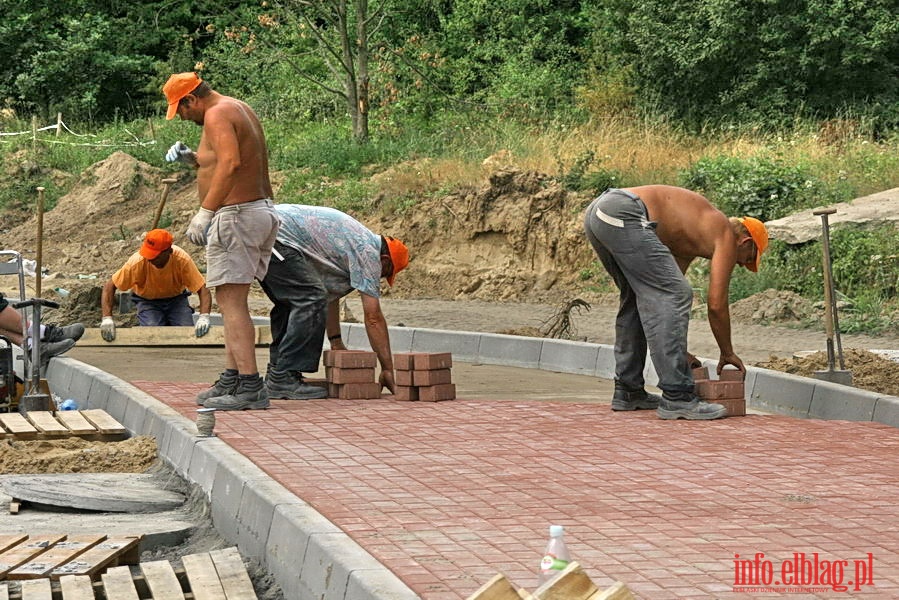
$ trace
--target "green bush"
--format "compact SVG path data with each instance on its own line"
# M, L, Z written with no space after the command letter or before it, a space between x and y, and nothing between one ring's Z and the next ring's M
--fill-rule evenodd
M745 159L728 156L703 157L678 176L680 184L705 195L728 216L752 216L764 221L780 218L801 209L823 205L834 199L833 194L820 180L803 167L786 164L781 161L758 157Z

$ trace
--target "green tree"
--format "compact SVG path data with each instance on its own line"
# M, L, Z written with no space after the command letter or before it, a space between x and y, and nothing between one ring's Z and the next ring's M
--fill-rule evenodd
M595 37L593 63L602 64L629 65L644 101L698 125L712 118L760 119L769 122L785 122L802 113L833 117L848 109L863 112L881 106L881 117L899 122L896 106L899 95L899 27L894 0L855 0L794 2L790 0L614 0L597 8L593 22L602 26Z

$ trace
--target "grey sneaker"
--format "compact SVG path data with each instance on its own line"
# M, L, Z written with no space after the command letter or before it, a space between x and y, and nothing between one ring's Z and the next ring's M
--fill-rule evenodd
M205 401L214 397L223 396L234 393L237 387L238 381L237 375L231 375L223 372L216 381L213 386L199 393L196 398L197 405L204 405Z
M47 342L59 342L68 339L75 341L79 340L83 335L85 331L84 325L80 323L75 323L65 326L47 325L45 331L42 341Z
M260 409L268 408L270 404L267 394L265 385L261 379L257 379L250 383L243 381L239 381L233 392L228 394L209 398L204 402L204 407L209 408L215 408L219 410L237 410Z
M669 400L662 397L657 413L658 417L665 420L685 419L690 420L711 420L720 418L726 416L727 408L722 405L701 400L694 396L691 401Z
M50 358L63 354L75 345L75 341L72 339L64 339L57 342L40 342L40 359L42 364L46 365Z
M316 399L327 398L328 394L327 389L306 383L301 375L290 372L270 369L266 374L265 385L268 399Z
M645 390L631 391L630 392L620 388L616 388L611 402L611 409L615 411L654 410L660 406L661 397L655 394L647 393Z

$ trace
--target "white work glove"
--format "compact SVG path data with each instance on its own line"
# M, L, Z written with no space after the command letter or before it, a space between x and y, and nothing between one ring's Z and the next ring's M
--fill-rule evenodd
M204 314L200 314L196 322L195 331L196 337L202 337L207 334L210 328L210 320L209 314L202 313Z
M207 243L207 234L212 219L215 212L201 207L197 213L192 219L186 232L188 238L193 244L204 247Z
M101 323L101 335L103 339L108 342L114 341L116 336L115 329L115 322L111 316L103 316Z
M196 166L196 157L193 151L181 141L178 141L170 147L165 156L166 162L181 162L192 166Z

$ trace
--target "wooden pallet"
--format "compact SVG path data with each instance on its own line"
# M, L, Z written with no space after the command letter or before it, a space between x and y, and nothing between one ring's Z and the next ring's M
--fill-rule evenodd
M128 435L127 429L101 408L75 411L31 411L23 415L17 412L0 413L0 439L37 440L55 439L76 436L95 441L114 441L126 439Z
M502 574L496 575L467 599L470 600L634 600L634 596L623 582L618 582L602 591L595 585L577 562L572 561L560 574L531 593L514 585Z
M241 558L235 547L181 557L183 567L175 567L169 561L163 560L141 563L125 561L124 555L116 560L117 564L108 563L103 567L84 572L53 575L58 569L38 577L0 583L0 600L174 600L251 600L256 598L254 588ZM0 536L0 548L6 538L28 536ZM84 550L76 556L84 558L88 551ZM58 554L66 553L62 549Z

